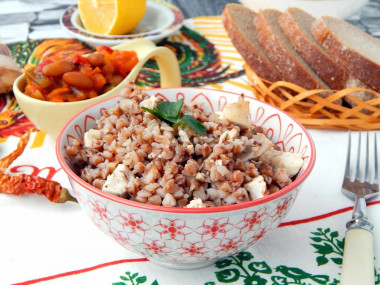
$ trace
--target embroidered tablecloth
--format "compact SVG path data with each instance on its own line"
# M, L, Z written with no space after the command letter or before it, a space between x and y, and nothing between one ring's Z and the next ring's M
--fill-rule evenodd
M196 270L170 270L153 264L143 257L128 251L99 231L86 216L77 204L69 202L62 204L51 203L43 197L34 195L16 196L0 194L0 284L156 284L192 284L206 285L220 284L339 284L346 221L350 220L353 203L340 192L343 179L347 142L347 131L309 130L316 145L317 158L314 170L305 183L291 211L279 228L269 233L261 240L243 252L220 261L209 267ZM221 23L221 17L199 17L186 20L181 30L158 44L170 47L178 54L184 86L204 86L241 93L250 93L251 89L243 70L243 61L232 45ZM68 179L59 167L54 150L55 141L40 131L34 131L23 155L13 162L7 172L11 174L25 173L37 175L57 181L70 190ZM4 157L14 149L21 135L33 126L18 107L12 94L0 96L0 157ZM380 197L369 203L368 214L375 227L375 283L380 285ZM35 46L42 42L39 35L17 43L8 44L20 65L25 64ZM155 67L150 61L138 77L137 84L145 88L158 87L158 78L147 80L148 71ZM57 26L57 31L51 34L50 38L68 37Z

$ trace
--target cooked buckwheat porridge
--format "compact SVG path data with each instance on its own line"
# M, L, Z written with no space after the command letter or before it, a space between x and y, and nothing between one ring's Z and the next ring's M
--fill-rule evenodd
M113 108L106 111L102 117L97 120L97 126L86 133L83 141L75 140L67 147L67 153L72 159L74 170L82 179L100 190L131 200L156 205L195 208L236 204L260 198L275 192L290 184L304 163L301 154L281 151L266 137L262 128L249 122L249 104L242 95L238 102L226 105L221 112L213 113L205 113L199 104L183 105L178 114L178 123L173 124L170 116L168 120L151 111L159 109L162 99L148 96L145 92L137 90L130 82L122 92L120 100Z

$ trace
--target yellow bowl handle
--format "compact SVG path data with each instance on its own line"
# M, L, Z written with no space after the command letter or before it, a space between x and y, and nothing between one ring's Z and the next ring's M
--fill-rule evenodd
M162 88L169 87L181 87L181 77L179 65L178 61L175 55L169 48L163 47L158 47L151 41L144 39L135 39L122 44L114 46L112 49L123 50L132 50L136 51L138 56L139 60L137 64L123 81L130 81L134 82L142 67L149 59L154 58L158 65L160 72L160 84ZM122 89L126 84L119 84Z

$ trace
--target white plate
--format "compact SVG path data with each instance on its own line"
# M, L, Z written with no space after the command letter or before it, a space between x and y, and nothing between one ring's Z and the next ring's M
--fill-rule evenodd
M123 35L105 35L93 33L86 30L82 24L77 6L72 6L65 10L60 19L60 23L63 29L72 36L94 47L102 45L116 45L129 40L137 38L144 38L152 41L157 42L167 37L180 29L183 25L184 17L180 9L169 3L157 0L148 0L145 14L142 20L136 28L131 33Z

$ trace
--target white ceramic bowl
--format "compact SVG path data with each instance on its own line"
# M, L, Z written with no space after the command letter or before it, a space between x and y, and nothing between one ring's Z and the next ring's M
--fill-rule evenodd
M123 199L99 190L84 181L73 172L70 160L64 151L74 138L82 140L85 132L95 126L95 121L107 109L111 108L120 98L115 97L89 107L73 118L64 128L57 140L56 151L60 165L70 178L74 194L92 222L103 232L112 237L128 250L141 254L156 264L172 268L191 269L203 267L212 264L217 260L237 253L252 245L278 226L290 210L305 179L309 176L315 161L315 149L310 135L298 122L277 108L251 98L247 98L250 102L251 120L266 129L266 133L278 146L287 151L302 153L304 165L296 180L281 190L263 198L235 205L206 208L183 208L156 206ZM216 90L195 88L148 89L147 94L174 101L184 97L185 104L193 101L205 103L205 110L214 112L219 110L227 103L236 102L240 94Z
M101 45L106 45L110 46L117 45L130 40L138 38L143 38L152 41L156 43L174 33L182 27L184 19L184 15L179 8L172 4L164 1L156 0L147 0L145 15L137 27L128 34L122 35L105 35L93 33L85 29L80 18L79 12L77 6L72 6L65 10L60 19L60 26L71 36L85 42L91 46L95 47Z
M369 0L239 0L241 3L256 12L257 12L261 9L276 9L282 12L286 10L289 7L297 7L302 9L317 18L321 16L330 16L338 18L344 19L352 15L360 10L363 6L369 2Z

